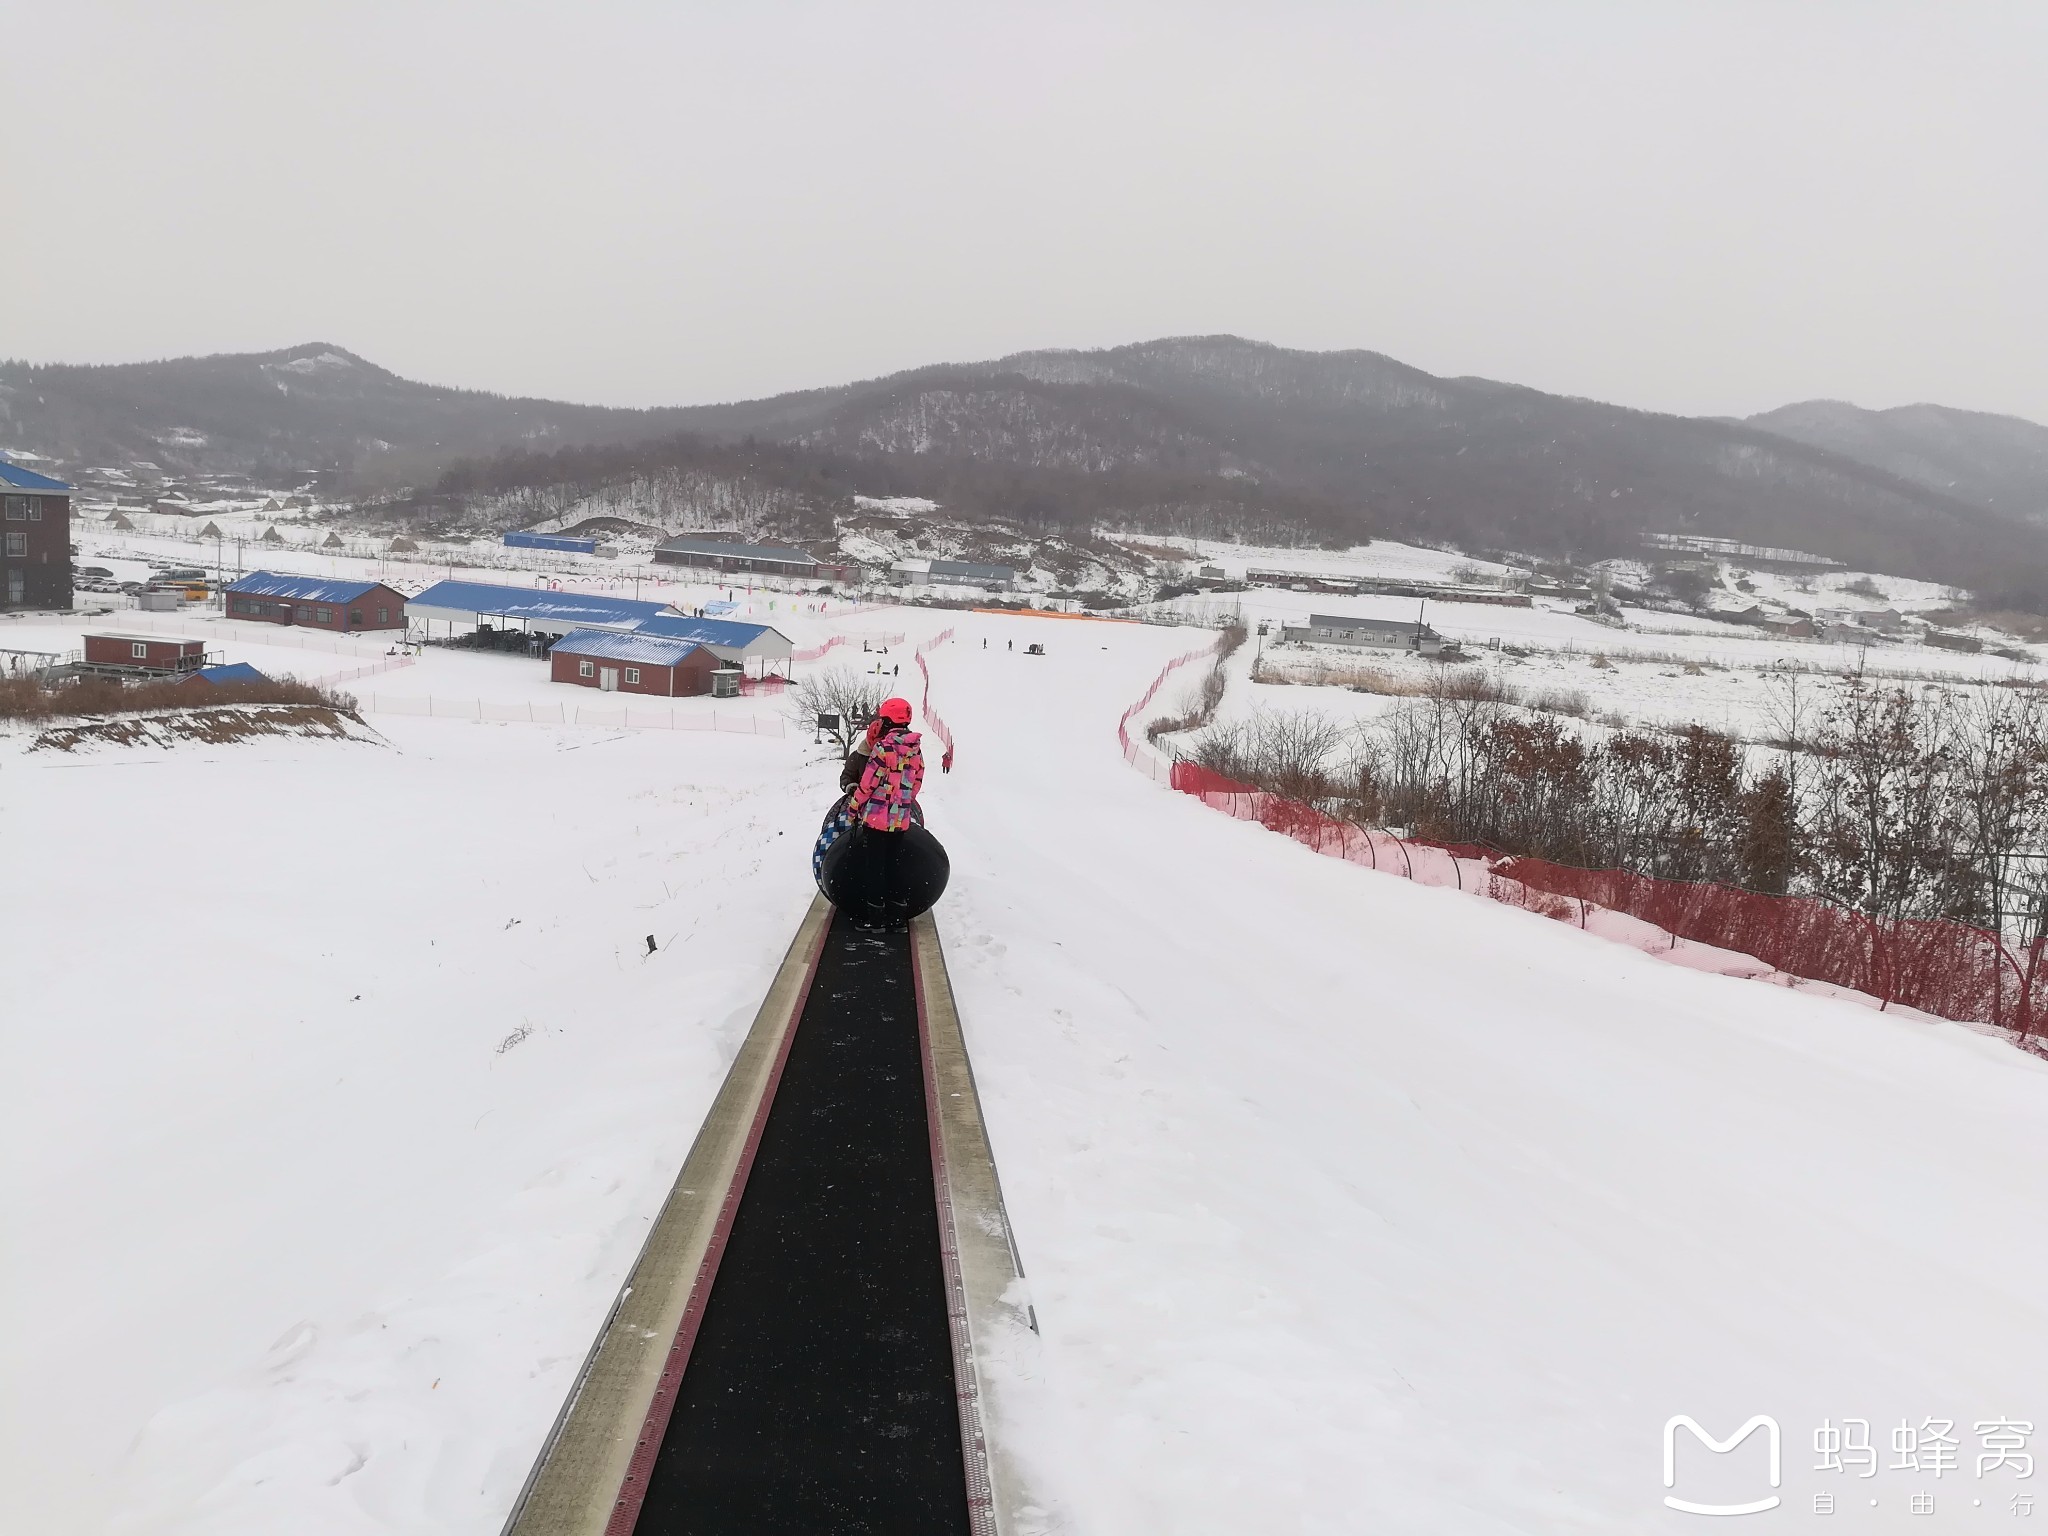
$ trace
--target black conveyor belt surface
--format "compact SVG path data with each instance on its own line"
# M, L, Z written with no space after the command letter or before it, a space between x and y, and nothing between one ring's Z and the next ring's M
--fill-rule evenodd
M884 1536L967 1536L969 1521L908 935L858 931L834 917L646 1491L635 1536Z

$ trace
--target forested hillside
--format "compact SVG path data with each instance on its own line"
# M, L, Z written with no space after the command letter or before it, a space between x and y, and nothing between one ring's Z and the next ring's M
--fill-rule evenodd
M1279 542L1349 542L1376 534L1582 560L1628 551L1645 531L1689 531L1809 549L1858 567L1970 586L2005 606L2048 607L2048 427L1932 406L1873 413L1820 401L1741 421L1661 415L1474 378L1439 378L1373 352L1306 353L1220 335L1169 339L1093 352L1037 352L729 405L623 412L413 384L332 346L107 368L0 366L0 442L45 453L65 467L148 462L170 471L285 476L319 468L342 490L385 499L392 512L511 522L592 499L622 516L742 521L799 535L852 495L931 497L956 515L1073 532L1103 522Z

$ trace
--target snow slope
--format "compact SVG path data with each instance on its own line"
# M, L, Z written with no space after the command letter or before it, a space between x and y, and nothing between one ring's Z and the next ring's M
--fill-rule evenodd
M1115 636L1132 669L1061 633L1042 664L969 645L933 658L962 757L933 812L957 871L940 920L1046 1347L1030 1434L1046 1491L1088 1532L1645 1532L1698 1524L1661 1506L1660 1429L1683 1412L1724 1436L1754 1412L1777 1415L1786 1436L1786 1515L1805 1519L1816 1489L1857 1496L1859 1530L1928 1529L1907 1502L1924 1489L1961 1525L2029 1483L1969 1477L1975 1422L2007 1414L2042 1420L2048 1337L2034 1274L2048 1256L2048 1234L2029 1216L2048 1194L2036 1148L2048 1126L2048 1066L1968 1031L1678 969L1532 916L1338 864L1156 787L1121 764L1108 724L1172 643ZM1967 1486L1883 1470L1869 1483L1808 1471L1815 1426L1867 1417L1882 1449L1900 1418L1948 1417L1960 1427Z
M811 894L805 855L833 774L795 740L393 721L390 748L293 743L46 760L0 749L0 922L13 962L0 1041L0 1317L0 1530L17 1533L495 1532Z
M2011 1469L1971 1477L1975 1421L2048 1412L2042 1271L2048 1066L1972 1032L1678 968L1530 915L1343 865L1158 788L1120 762L1113 724L1162 663L1203 636L1111 623L949 615L961 638L933 654L934 697L959 739L958 767L925 795L955 872L939 917L1043 1342L1003 1364L1004 1431L1034 1475L1047 1529L1090 1534L1644 1532L1698 1525L1663 1508L1659 1430L1681 1412L1723 1436L1755 1412L1784 1425L1786 1524L1832 1483L1865 1531L1963 1529L2003 1516ZM392 748L290 744L52 763L0 757L0 930L39 962L10 975L0 1124L0 1373L0 1530L231 1535L495 1532L809 896L804 850L832 783L801 740L391 720ZM1964 1467L1943 1481L1883 1470L1867 1482L1808 1470L1814 1425L1953 1419ZM1939 1520L1907 1514L1918 1491L1941 1500ZM1681 1491L1712 1486L1696 1453Z

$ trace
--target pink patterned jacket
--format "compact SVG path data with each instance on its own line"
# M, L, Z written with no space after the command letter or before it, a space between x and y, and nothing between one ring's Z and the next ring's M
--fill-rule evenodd
M925 773L919 733L903 728L892 728L876 741L858 786L853 792L849 807L867 828L878 831L900 832L912 826L911 812Z

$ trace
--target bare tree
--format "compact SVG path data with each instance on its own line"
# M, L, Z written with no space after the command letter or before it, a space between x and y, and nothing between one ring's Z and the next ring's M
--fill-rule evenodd
M884 696L882 681L877 677L851 668L837 667L807 673L786 695L786 708L802 729L824 729L835 739L842 753L850 751L857 733L872 719ZM820 725L829 716L835 724Z

